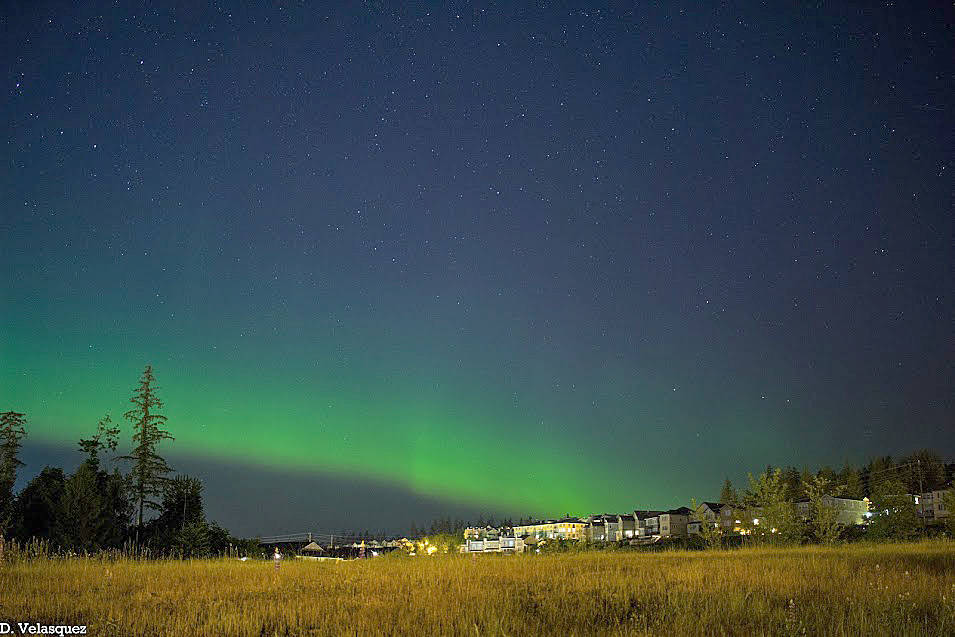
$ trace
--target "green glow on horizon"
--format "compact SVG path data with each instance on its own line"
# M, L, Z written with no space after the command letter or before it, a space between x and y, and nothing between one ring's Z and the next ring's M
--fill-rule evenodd
M302 471L319 470L380 480L423 494L516 512L586 512L614 505L603 486L577 477L588 468L588 462L569 441L543 436L525 424L506 421L494 413L465 413L432 395L423 400L399 387L377 389L372 397L339 382L322 391L322 382L290 384L268 374L202 371L194 378L188 377L188 366L159 361L154 365L169 429L177 440L164 443L163 452L181 451L276 469ZM89 434L96 421L107 410L122 424L126 442L131 434L130 425L121 417L141 369L42 363L34 359L8 360L0 376L4 389L0 399L27 413L30 439L73 446L79 437ZM10 373L15 369L28 370L27 375Z

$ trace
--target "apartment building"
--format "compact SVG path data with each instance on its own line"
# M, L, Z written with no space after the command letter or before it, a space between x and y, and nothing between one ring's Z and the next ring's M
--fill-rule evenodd
M586 520L588 524L587 534L590 541L601 542L619 541L624 539L624 521L623 516L615 514L599 514L589 516ZM632 532L632 523L630 526Z
M515 525L513 529L514 537L534 537L538 539L563 539L572 540L589 539L588 529L589 525L588 521L575 517L566 517L558 519L553 519L527 524Z
M687 526L693 515L693 511L687 507L680 507L659 514L659 533L660 537L685 537L688 535L687 530Z
M728 533L732 531L741 524L741 520L737 521L736 511L732 505L726 503L706 502L702 502L697 508L695 517L704 519L712 524L718 524L724 533ZM689 527L696 532L699 532L698 525L690 523Z
M633 514L635 521L636 530L635 537L640 538L647 538L658 534L659 522L658 516L663 512L658 510L635 510Z
M635 512L635 516L639 521L638 537L655 539L673 537L686 537L688 533L688 524L692 521L693 511L687 507L681 507L667 511L649 512Z
M947 489L935 490L923 493L915 499L917 513L927 520L934 520L948 517L951 512L945 502L946 496L951 490L951 486Z
M868 497L861 500L824 496L823 501L824 505L832 508L836 513L836 521L840 524L850 526L862 524L867 518L870 510ZM811 519L810 504L809 500L800 500L795 503L797 513L805 520Z
M465 543L459 547L460 552L467 553L522 553L527 548L522 537L503 536L499 536L493 539L488 538L484 539L466 539Z
M466 540L497 539L501 536L501 529L490 526L486 526L484 527L469 527L464 530L464 536Z

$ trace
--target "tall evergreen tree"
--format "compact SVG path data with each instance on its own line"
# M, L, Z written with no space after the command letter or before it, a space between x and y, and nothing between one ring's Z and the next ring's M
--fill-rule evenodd
M32 538L53 539L55 522L59 515L59 509L66 479L61 468L47 466L25 486L16 498L15 511L16 523L13 528L13 536L22 541L27 541Z
M800 500L805 497L805 493L802 487L802 479L799 471L795 466L790 466L783 471L783 480L785 487L785 498L790 501L795 502Z
M127 479L115 468L111 474L100 470L98 479L103 500L103 509L104 523L101 541L103 546L116 548L121 547L128 537L129 524L133 509L133 504L130 500Z
M720 495L720 503L725 504L729 504L734 506L738 505L739 497L737 492L729 478L726 477Z
M163 495L159 516L145 527L149 532L148 545L157 553L174 553L184 557L195 557L202 554L202 542L196 543L207 529L203 508L202 497L203 484L198 479L188 476L177 476L168 482Z
M24 464L19 460L19 453L25 433L26 420L23 413L12 411L0 412L0 535L5 534L13 524L13 511L14 497L13 490L18 468Z
M147 365L138 385L129 401L135 406L125 413L124 417L132 423L134 428L133 447L130 455L124 457L132 462L130 477L132 490L137 511L136 541L138 542L145 509L159 510L158 498L163 492L171 469L166 462L158 453L158 447L162 440L174 438L163 428L168 418L156 412L164 406L157 394L157 389L151 365Z
M827 466L823 466L816 472L816 477L822 477L830 483L834 482L836 479L836 473L831 467Z
M103 496L100 491L98 465L90 459L81 463L74 473L66 480L55 526L57 543L62 547L81 552L91 552L102 548L102 537L107 533Z
M946 476L945 468L940 456L932 450L922 449L900 459L899 463L901 476L904 481L909 493L922 493L936 489L944 484Z
M97 424L97 430L93 437L79 440L79 450L89 456L65 482L59 509L58 522L56 526L58 544L75 550L86 551L119 547L127 538L131 508L126 479L115 468L112 475L101 468L100 454L105 451L114 452L118 445L119 427L112 423L110 416L106 414Z
M807 498L807 494L806 485L810 484L814 476L808 466L804 466L800 474L799 479L798 493L797 494L796 500L801 500Z
M189 476L180 475L169 481L163 495L160 515L157 521L164 527L177 530L187 525L199 523L204 521L204 516L202 494L203 486L200 480Z
M865 496L863 484L859 471L847 462L839 475L839 480L843 486L843 492L844 497L855 499L861 499Z

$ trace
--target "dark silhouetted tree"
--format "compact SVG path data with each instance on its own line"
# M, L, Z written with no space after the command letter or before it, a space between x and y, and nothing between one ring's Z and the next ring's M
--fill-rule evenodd
M724 482L720 496L720 503L731 504L729 505L737 506L739 502L739 496L730 479L727 477Z
M204 522L200 522L185 525L176 533L174 543L172 548L177 552L182 559L199 558L208 556L211 551L211 546L209 528Z
M939 488L946 482L946 474L945 467L940 456L935 452L924 448L900 459L899 463L900 471L900 476L904 482L909 493L919 494Z
M108 413L97 423L97 433L89 439L81 439L79 442L80 451L88 456L90 460L98 462L100 453L105 451L114 452L118 445L118 437L120 432L120 428L112 423L110 415Z
M5 534L13 524L14 502L13 488L15 483L18 468L24 464L19 460L19 453L25 433L26 420L23 413L12 411L0 412L0 535Z
M161 511L157 521L161 526L170 529L179 529L186 526L204 521L204 515L202 494L203 486L199 479L188 476L180 475L169 481L163 495Z
M172 471L166 462L158 453L158 446L164 440L174 438L163 428L168 418L156 412L164 406L157 394L157 389L151 365L147 365L138 385L129 401L135 406L123 415L133 424L134 431L132 452L123 458L132 461L130 475L131 487L137 511L136 524L136 540L138 544L145 509L159 510L157 498L161 496L168 480L167 475Z
M859 471L848 463L846 464L839 474L839 481L843 487L843 496L849 498L858 499L862 499L865 495L863 484Z
M178 476L168 481L164 492L159 515L145 527L148 532L148 543L152 550L160 554L174 554L185 558L202 556L209 552L209 547L204 539L208 530L204 514L202 496L203 485L200 480L189 476Z
M792 465L784 470L782 475L785 491L785 496L787 500L795 502L805 497L804 491L802 487L802 480L799 470Z
M73 474L66 479L55 526L55 536L57 543L63 548L81 552L91 552L102 548L103 537L108 533L104 499L100 489L98 464L90 459L81 463Z
M53 539L55 522L57 518L66 479L61 468L48 466L33 478L16 497L15 516L16 523L13 529L13 536L22 541L26 541L32 538L45 539Z

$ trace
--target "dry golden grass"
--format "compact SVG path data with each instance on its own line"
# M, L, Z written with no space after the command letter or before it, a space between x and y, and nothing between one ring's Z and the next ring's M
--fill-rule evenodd
M406 558L393 557L338 563L286 561L278 572L268 562L225 560L148 562L83 559L24 561L0 566L0 621L33 621L62 624L88 624L92 635L337 635L341 634L486 635L698 635L955 635L955 542L927 541L912 544L668 553L598 552L536 556L445 556Z

